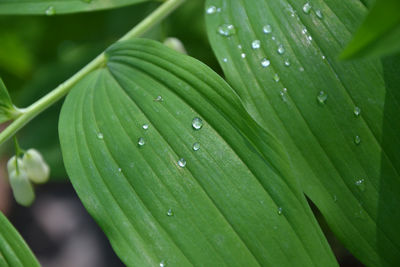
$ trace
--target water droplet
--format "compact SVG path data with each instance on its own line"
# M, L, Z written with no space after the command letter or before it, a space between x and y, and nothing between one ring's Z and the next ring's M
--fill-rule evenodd
M260 40L254 40L251 45L252 47L252 49L259 49L261 45L261 44Z
M282 101L287 102L286 93L287 91L286 90L288 89L284 88L280 93L280 94Z
M169 209L167 212L167 216L173 216L174 214L172 209Z
M228 62L228 59L227 58L223 58L223 62Z
M263 32L266 34L268 34L272 32L272 28L271 25L267 24L269 25L265 25L263 28Z
M313 39L311 35L307 36L307 38L309 41L313 41L311 40Z
M236 30L234 26L231 24L224 24L218 27L218 33L223 36L228 37L233 35L236 34Z
M156 102L162 102L163 100L162 96L158 95L160 96L158 96L153 100Z
M326 101L328 97L328 96L324 91L320 91L317 97L318 102L322 104L324 104Z
M206 11L207 14L213 14L217 12L217 8L215 6L211 6L207 8Z
M196 117L192 120L192 127L196 130L197 130L201 129L203 125L203 121L200 118Z
M304 68L302 67L300 67L299 70L300 72L304 72Z
M102 133L98 132L100 133L97 133L97 138L101 140L103 140L104 137Z
M275 36L272 36L271 39L275 41L276 40Z
M273 78L275 82L279 82L280 80L280 78L278 74L276 72Z
M138 140L138 145L140 146L144 146L145 144L145 139L142 137L141 136Z
M322 55L322 59L325 60L326 58L326 56Z
M358 145L361 143L361 139L358 135L354 137L354 142L357 146Z
M236 47L238 47L238 49L242 49L242 46L240 44Z
M284 63L285 66L288 67L292 64L290 62L289 60L285 60Z
M183 168L186 166L186 160L184 158L180 158L182 159L179 159L177 163L178 163L178 167L179 165L182 169Z
M282 207L278 207L277 213L279 214L277 215L282 215L283 214L283 210Z
M244 58L246 57L246 54L245 53L241 53L241 58L245 59Z
M217 8L217 11L218 13L221 12L222 9L221 8Z
M302 33L303 34L307 34L308 30L305 28L303 28Z
M361 109L357 106L355 106L354 109L354 115L358 117L361 113Z
M315 12L316 16L320 19L323 19L323 15L321 10L316 10Z
M56 11L54 7L53 6L49 6L45 11L45 13L47 16L51 16L56 14Z
M164 260L162 260L159 265L159 267L166 267L166 264Z
M278 54L280 54L281 55L285 53L285 49L282 44L280 44L277 50Z
M147 124L145 124L141 127L145 130L147 130L149 127L149 125Z
M194 151L198 151L200 148L200 143L196 142L195 142L192 147L192 148Z
M302 7L304 13L309 14L312 7L310 3L308 1L305 5L304 3L303 9Z
M365 181L364 179L360 179L356 181L355 184L361 191L365 191Z
M122 172L122 169L120 168L118 168L118 172Z
M261 62L261 66L264 68L268 67L270 65L270 61L268 59L264 58Z

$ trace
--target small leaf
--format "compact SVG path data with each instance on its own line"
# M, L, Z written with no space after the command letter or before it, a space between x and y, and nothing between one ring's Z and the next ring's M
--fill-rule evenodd
M353 38L341 54L341 58L346 59L364 56L376 56L376 57L389 55L400 51L400 0L378 0L371 10L358 31L354 34Z
M14 118L18 115L18 111L16 109L13 105L10 97L6 87L3 82L1 78L0 79L0 123L7 121Z
M4 267L9 266L9 267L20 266L40 267L39 263L25 242L16 230L2 213L0 211L0 266Z
M138 39L134 41L117 43L107 51L109 61L106 68L94 71L75 86L64 103L60 117L60 140L66 168L74 187L85 206L103 229L120 258L129 266L302 266L337 266L336 261L302 193L278 141L262 129L251 119L230 87L212 70L196 60L172 50L154 41ZM193 149L195 143L202 145L200 149Z
M150 0L67 0L69 1L61 0L28 0L24 1L10 0L0 0L0 14L30 15L44 15L51 16L61 14L73 13L82 12L87 12L120 7L139 3L148 1Z

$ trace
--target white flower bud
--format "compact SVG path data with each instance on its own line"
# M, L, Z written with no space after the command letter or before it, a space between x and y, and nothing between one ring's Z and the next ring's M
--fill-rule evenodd
M13 171L17 170L16 169L16 162L17 158L16 156L12 156L14 157L10 158L7 164L7 169L9 174ZM18 159L18 167L21 168L22 166L22 161L19 157Z
M9 172L9 179L10 183L13 193L15 199L18 204L25 206L30 206L33 202L35 198L35 194L31 183L28 178L26 171L22 169L20 164L18 170L19 171L15 170Z
M178 52L185 54L187 54L186 50L182 42L178 39L174 37L170 37L164 40L164 45L166 45L168 47L173 49Z
M23 157L22 161L23 167L25 170L30 180L35 183L44 183L48 181L50 174L50 169L39 152L37 150L33 149L28 149L30 150L27 150Z

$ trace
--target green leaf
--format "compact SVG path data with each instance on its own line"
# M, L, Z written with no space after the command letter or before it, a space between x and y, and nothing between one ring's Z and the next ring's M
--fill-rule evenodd
M0 123L2 123L11 119L15 118L16 115L18 115L18 112L12 103L11 99L7 90L1 78L0 79Z
M0 266L4 267L8 266L12 267L17 266L23 266L38 267L40 266L37 260L25 242L19 234L3 214L0 211Z
M385 56L400 51L400 1L396 0L378 0L372 8L365 20L348 45L341 54L341 58L348 59L363 56Z
M248 0L244 1L213 0L207 2L206 10L213 6L222 10L206 15L209 38L227 79L241 98L248 112L266 129L279 138L290 156L296 175L301 181L305 193L319 208L333 232L352 253L368 266L400 265L400 232L398 226L400 219L400 159L398 151L400 124L399 100L386 90L381 62L377 60L346 62L336 60L338 54L351 37L359 20L367 13L367 8L359 1L339 1L333 0L309 1L310 9L301 1ZM236 33L228 37L218 34L220 25L234 25ZM260 40L260 48L252 49L253 40ZM386 107L385 98L392 98L393 105ZM265 58L270 64L264 68L261 64ZM392 144L383 146L383 139Z
M231 88L209 68L196 60L172 50L154 41L138 39L131 42L118 43L107 51L108 60L107 67L92 72L74 87L65 102L61 111L59 128L61 145L66 169L79 196L90 213L103 229L120 258L129 266L158 266L162 263L172 266L267 266L337 266L336 261L292 173L286 156L277 140L265 132L250 118Z
M17 15L46 15L50 16L55 15L82 12L88 12L120 7L139 3L148 1L150 0L67 0L69 1L63 0L0 0L0 14Z

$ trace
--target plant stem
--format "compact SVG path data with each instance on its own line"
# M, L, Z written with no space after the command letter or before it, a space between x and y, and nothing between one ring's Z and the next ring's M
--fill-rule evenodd
M21 113L5 130L0 133L0 144L4 143L30 121L42 112L51 106L67 94L75 84L81 80L85 76L92 71L102 66L106 63L106 58L104 52L99 55L83 68L70 78L43 97L26 108L24 109L18 109ZM118 42L131 39L141 35L160 22L174 10L182 4L186 0L167 0L147 17L121 38Z

